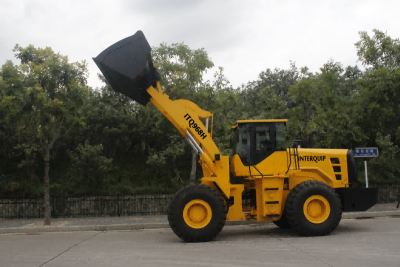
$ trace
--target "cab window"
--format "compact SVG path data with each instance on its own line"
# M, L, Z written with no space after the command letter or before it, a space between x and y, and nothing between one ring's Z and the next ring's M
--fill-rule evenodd
M265 126L261 126L256 127L256 150L257 152L262 151L272 151L272 145L270 137L270 128Z
M276 151L285 151L286 149L286 128L284 123L276 123L276 144Z
M236 150L236 154L238 154L244 164L248 164L250 161L249 157L250 155L250 140L251 140L250 136L250 132L245 128L240 128L242 129L238 129L237 141Z

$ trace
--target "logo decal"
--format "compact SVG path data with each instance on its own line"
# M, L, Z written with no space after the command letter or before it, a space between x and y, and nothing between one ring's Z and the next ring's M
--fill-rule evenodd
M183 117L188 121L189 125L190 128L194 128L195 130L198 134L198 135L204 139L208 136L206 135L205 134L195 122L194 119L192 119L190 115L188 113Z
M299 156L299 160L302 161L313 161L317 163L320 161L324 161L326 158L326 156Z

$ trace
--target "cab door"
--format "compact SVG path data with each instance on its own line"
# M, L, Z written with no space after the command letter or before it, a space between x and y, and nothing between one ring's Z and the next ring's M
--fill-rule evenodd
M275 129L275 123L255 123L252 127L253 141L254 139L252 150L251 165L255 165L259 163L272 154L276 151L275 138L276 140Z

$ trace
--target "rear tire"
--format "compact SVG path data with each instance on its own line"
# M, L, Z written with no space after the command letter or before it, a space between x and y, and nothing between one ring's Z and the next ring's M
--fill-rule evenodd
M290 229L291 227L291 226L288 221L285 214L283 213L280 219L272 222L274 223L274 224L282 229Z
M342 214L341 203L340 199L335 190L325 183L318 181L307 181L297 185L289 194L286 202L285 213L287 219L293 230L304 236L320 236L327 235L336 229L341 219Z
M190 185L183 188L176 193L169 206L168 219L170 226L174 233L183 240L187 242L205 242L213 240L220 232L225 225L226 217L226 207L223 199L216 190L208 186L199 184L200 185Z

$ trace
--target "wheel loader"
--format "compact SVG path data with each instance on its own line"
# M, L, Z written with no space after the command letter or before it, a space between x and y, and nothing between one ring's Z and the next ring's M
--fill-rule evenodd
M352 149L331 149L299 148L298 144L290 144L286 139L286 119L238 120L232 127L236 137L233 144L235 151L233 158L222 155L213 140L213 114L200 108L194 103L184 99L172 100L162 91L159 75L153 64L151 56L151 48L142 32L138 32L110 46L93 59L112 88L116 91L126 95L140 104L145 105L150 101L170 121L198 154L203 173L201 183L184 187L176 193L169 205L168 220L171 228L176 235L187 242L201 242L213 240L223 228L226 220L270 221L282 228L290 228L303 236L318 236L330 234L338 225L344 211L365 211L377 203L377 189L362 188L358 181Z

